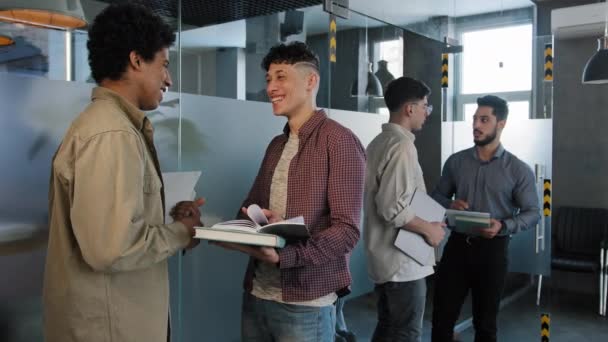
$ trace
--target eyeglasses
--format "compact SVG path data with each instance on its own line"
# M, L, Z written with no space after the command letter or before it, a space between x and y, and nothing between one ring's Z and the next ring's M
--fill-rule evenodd
M433 107L431 104L426 103L414 102L413 105L419 105L421 104L425 106L426 111L426 115L428 116L432 113Z

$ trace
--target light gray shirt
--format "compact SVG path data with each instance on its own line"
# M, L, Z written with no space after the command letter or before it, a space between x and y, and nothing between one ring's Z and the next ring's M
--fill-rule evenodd
M388 123L382 126L382 131L367 147L367 159L365 180L364 215L364 228L363 233L369 276L375 283L380 284L389 281L410 281L423 278L434 272L431 266L422 266L395 247L394 242L399 230L414 218L416 214L409 205L413 194L415 190L426 192L421 168L418 162L417 150L414 144L415 137L413 133L396 124Z
M470 211L489 212L492 218L503 221L503 227L498 235L510 235L534 226L540 219L540 202L536 190L534 173L530 167L525 163L499 145L495 155L488 161L484 161L479 158L475 147L458 152L449 157L444 166L439 184L433 192L431 196L445 207L449 208L453 197L468 202Z

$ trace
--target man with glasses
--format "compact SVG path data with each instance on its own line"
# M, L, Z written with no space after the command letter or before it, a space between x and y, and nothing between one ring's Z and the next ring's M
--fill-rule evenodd
M445 342L453 340L453 330L462 305L470 289L472 294L473 314L473 325L475 329L475 342L496 341L497 327L496 321L504 282L508 267L508 248L510 235L534 226L540 218L538 197L536 191L534 175L530 167L502 147L500 140L508 115L507 102L499 97L488 95L477 99L478 107L473 117L473 133L475 146L451 155L445 163L438 186L433 192L433 197L445 207L457 210L469 210L491 213L491 227L477 229L474 235L452 232L445 247L438 271L434 294L432 342Z
M425 306L426 292L426 277L433 273L433 266L423 266L393 246L395 239L401 228L422 235L429 245L436 246L443 240L445 234L442 222L428 222L416 216L416 212L409 206L414 191L426 191L422 173L414 143L415 137L413 132L421 130L426 119L433 109L428 103L429 88L422 82L408 77L401 77L388 84L384 98L390 113L390 121L382 126L382 131L369 145L367 149L368 159L366 169L364 203L365 207L364 234L365 249L368 260L368 273L375 284L375 290L378 296L378 321L372 341L420 341L422 333L422 320Z

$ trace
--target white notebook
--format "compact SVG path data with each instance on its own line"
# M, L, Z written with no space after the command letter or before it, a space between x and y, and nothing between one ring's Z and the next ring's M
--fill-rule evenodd
M423 266L431 266L435 265L435 248L428 244L422 236L416 233L401 228L395 240L394 245L404 253ZM442 222L445 217L446 209L424 192L416 189L413 194L410 204L410 208L415 212L417 217L429 222Z

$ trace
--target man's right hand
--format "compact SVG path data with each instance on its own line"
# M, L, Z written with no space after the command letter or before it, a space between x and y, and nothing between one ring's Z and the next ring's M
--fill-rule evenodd
M469 209L469 205L468 202L465 201L460 199L455 199L450 205L450 209L459 210L467 210Z
M444 227L446 227L446 224L442 222L428 222L429 226L424 235L426 242L434 247L440 246L439 245L444 238L446 233L445 232Z
M196 247L200 242L200 240L193 238L195 234L195 230L194 227L204 225L201 220L200 216L200 212L197 208L201 206L206 202L203 198L199 198L194 201L184 201L179 203L172 211L172 215L175 220L180 222L185 225L191 238L189 243L186 247L186 249L190 249Z

